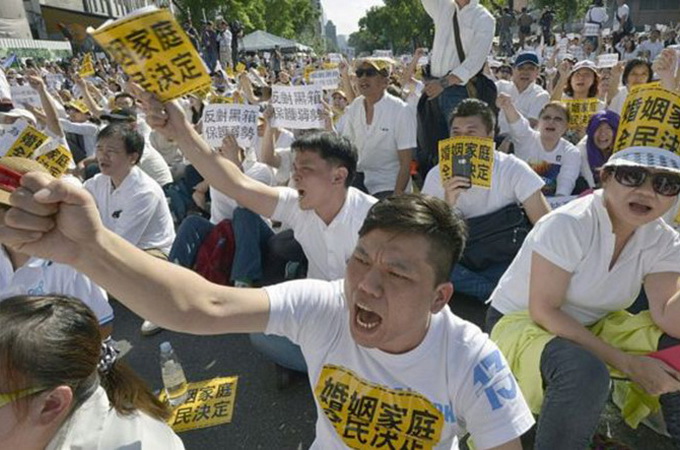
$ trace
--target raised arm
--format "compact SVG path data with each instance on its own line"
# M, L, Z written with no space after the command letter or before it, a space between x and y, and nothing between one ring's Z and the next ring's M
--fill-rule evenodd
M64 133L59 121L59 117L57 111L56 101L54 99L49 93L45 84L44 80L40 77L36 71L27 72L27 78L32 88L39 93L45 118L46 127L55 135L59 137L63 137Z
M231 197L239 204L261 215L269 217L274 213L278 200L278 193L277 189L258 182L243 174L235 164L213 151L209 144L197 133L188 121L182 109L176 101L162 104L153 94L139 90L135 85L136 96L142 100L143 108L146 114L146 119L150 126L167 138L175 141L185 156L214 188Z
M103 227L93 199L87 191L60 180L55 180L45 174L32 173L22 177L22 187L13 194L12 207L5 217L6 226L0 226L0 241L22 252L71 265L80 272L84 273L140 316L145 317L167 329L194 334L212 334L263 331L268 321L269 303L266 293L260 289L238 289L212 284L195 273L168 262L161 261L141 251Z
M88 88L88 84L86 80L82 79L78 74L74 74L74 80L77 86L79 87L83 97L83 100L90 110L95 117L99 117L105 110L95 102Z
M561 101L567 81L569 73L569 69L568 62L565 60L560 63L558 67L559 78L551 94L551 101Z
M265 127L261 143L261 150L260 154L262 162L272 167L277 168L281 166L281 157L275 153L275 136L274 129L271 125L271 121L273 118L275 113L273 108L270 104L263 113L263 117L265 122Z

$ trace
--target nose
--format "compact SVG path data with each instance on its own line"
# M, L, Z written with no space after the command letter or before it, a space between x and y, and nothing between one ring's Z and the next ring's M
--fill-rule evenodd
M379 270L373 267L365 271L358 284L358 288L363 292L370 295L372 297L379 297L382 293L382 277Z

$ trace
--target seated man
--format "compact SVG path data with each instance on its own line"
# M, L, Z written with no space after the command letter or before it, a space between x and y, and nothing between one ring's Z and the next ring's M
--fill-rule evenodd
M521 204L532 225L550 210L541 190L544 183L538 175L524 162L513 156L495 151L491 187L487 189L470 185L470 179L459 177L454 177L442 183L438 164L430 170L425 180L422 193L444 199L465 219L477 218L492 213L512 204ZM493 137L495 122L492 111L485 103L475 99L466 99L461 102L452 114L451 127L451 136ZM483 301L488 298L511 260L494 264L480 271L473 271L461 264L456 265L451 274L451 279L457 291L473 296Z
M100 131L97 137L96 155L101 172L85 182L84 186L93 196L104 226L139 248L165 259L175 238L173 222L163 191L157 183L137 166L144 149L144 139L133 127L125 123L113 123ZM152 334L160 329L146 320L142 327L143 334Z
M390 445L397 448L457 448L458 436L469 431L477 449L521 449L519 436L535 423L501 352L477 327L453 315L447 305L454 288L447 278L464 245L464 225L442 200L410 194L383 200L370 210L359 233L359 239L346 268L346 279L334 281L299 280L259 289L240 289L211 284L192 272L175 265L153 259L102 227L91 198L73 187L42 174L30 174L23 177L22 188L12 196L14 219L9 227L0 227L0 241L26 252L72 264L106 288L136 313L151 318L166 328L186 333L203 334L262 332L285 336L302 346L317 407L316 440L312 448L363 448ZM156 125L169 118L154 114Z

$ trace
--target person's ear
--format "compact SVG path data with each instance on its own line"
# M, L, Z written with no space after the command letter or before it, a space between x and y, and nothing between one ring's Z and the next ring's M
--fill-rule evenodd
M36 411L36 423L42 426L48 426L54 424L58 424L68 415L73 404L73 392L71 388L67 386L60 386L42 394L35 400L39 402Z
M435 314L442 310L448 303L452 296L454 291L453 284L450 282L445 282L438 285L435 289L435 297L432 303L430 310L431 313Z
M341 184L344 186L346 180L348 176L348 171L346 167L336 167L333 171L332 180L332 184L336 185L337 184Z

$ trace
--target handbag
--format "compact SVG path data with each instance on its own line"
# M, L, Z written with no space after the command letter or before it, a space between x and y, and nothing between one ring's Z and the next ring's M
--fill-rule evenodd
M492 110L497 117L499 110L496 105L497 93L496 83L483 73L483 66L480 71L470 79L466 85L469 97L478 99L485 102ZM466 57L462 44L456 10L453 16L454 37L457 51L461 65Z
M514 203L488 214L472 218L466 220L468 228L468 239L460 263L467 268L476 271L483 270L494 264L504 262L511 262L517 254L532 226L522 207Z

